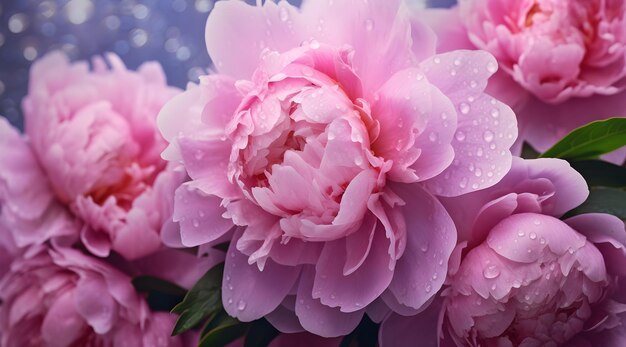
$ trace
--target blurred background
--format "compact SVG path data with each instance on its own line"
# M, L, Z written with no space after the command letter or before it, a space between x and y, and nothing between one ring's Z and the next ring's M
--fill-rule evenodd
M136 69L143 61L156 60L163 66L170 84L184 88L188 81L195 81L212 64L204 46L204 27L207 17L214 5L215 0L19 0L1 0L0 5L0 115L5 117L14 125L22 129L21 100L26 94L29 68L33 61L50 51L59 49L67 53L72 60L88 59L93 56L107 52L114 52L120 56L129 68ZM456 0L428 0L428 6L445 7L453 5ZM288 0L295 5L300 5L301 0ZM415 3L423 3L427 0L406 0ZM245 0L255 4L257 0Z

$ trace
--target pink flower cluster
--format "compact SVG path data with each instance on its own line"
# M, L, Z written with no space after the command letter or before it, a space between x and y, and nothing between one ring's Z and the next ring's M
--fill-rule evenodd
M27 346L182 346L185 341L180 337L169 337L176 317L166 312L151 312L142 294L137 292L131 283L131 276L156 275L188 288L194 283L213 259L201 260L190 254L164 249L160 237L161 228L171 219L174 188L184 180L183 174L174 171L159 157L166 144L156 129L156 117L162 105L179 91L167 86L159 65L152 63L143 64L138 72L128 71L116 55L108 55L106 60L94 59L92 72L86 62L72 63L61 53L53 53L35 63L31 71L29 93L23 104L26 128L24 136L0 118L0 345L10 347Z
M626 70L626 0L461 0L454 9L415 9L402 0L308 0L298 8L285 1L258 1L256 6L240 1L217 1L206 23L206 45L215 69L182 91L168 86L158 63L147 63L130 72L116 55L73 64L61 53L51 53L32 66L28 97L24 98L25 130L23 135L0 119L0 346L185 346L198 340L195 333L171 337L175 316L151 309L144 295L133 287L133 276L154 276L188 288L217 263L225 262L220 295L224 311L244 323L264 318L282 333L270 346L336 346L362 322L381 324L378 343L383 347L412 346L514 346L626 346L626 230L620 218L603 213L567 214L585 201L590 193L584 178L564 160L517 158L524 140L542 152L576 126L624 113ZM624 148L606 158L623 164Z

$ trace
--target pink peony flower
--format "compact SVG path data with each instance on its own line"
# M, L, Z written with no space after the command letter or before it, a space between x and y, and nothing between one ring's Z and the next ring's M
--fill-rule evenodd
M96 259L84 255L73 249L49 249L39 246L34 246L12 264L11 270L0 283L0 345L8 347L53 346L133 346L183 346L180 337L169 337L176 318L167 313L151 313L146 303L135 291L128 277Z
M626 97L623 91L626 74L626 3L622 1L580 1L462 0L457 7L450 9L427 9L425 13L418 10L413 13L414 20L426 19L438 36L437 51L444 52L461 49L485 49L495 55L501 68L490 81L487 91L512 107L518 117L520 132L516 146L518 152L524 140L541 152L547 150L565 135L576 128L596 120L626 116ZM626 149L607 155L608 160L621 164L626 156Z
M440 341L433 337L430 345L453 346L596 346L619 347L626 343L626 300L624 288L626 257L626 236L623 222L614 216L603 214L583 214L562 221L556 218L583 202L588 194L583 178L564 162L556 159L523 160L517 159L508 175L498 184L488 189L444 201L459 228L461 243L452 258L447 288L439 305L433 305L423 317L407 318L391 315L383 325L381 339L383 346L403 346L394 342L404 339L408 341L412 331L439 331Z
M478 48L487 50L496 56L502 68L527 90L543 101L556 103L575 97L587 97L594 94L611 95L623 89L626 75L626 3L620 0L608 1L601 0L579 1L555 0L541 1L519 0L459 0L460 15L467 29L469 38Z
M434 195L455 196L494 185L509 170L511 159L509 148L516 136L515 118L509 107L482 92L489 77L498 67L489 53L460 51L434 56L434 37L428 28L409 21L409 13L402 1L304 1L301 11L284 1L254 6L235 1L218 2L208 19L206 33L207 48L218 72L206 77L163 107L158 125L170 144L163 157L183 165L191 179L176 190L174 218L181 226L179 240L184 246L213 245L230 240L223 284L223 305L229 314L247 322L264 316L282 332L308 331L328 337L350 333L366 312L375 316L389 307L400 312L416 312L439 290L445 277L447 261L456 241L456 228Z
M12 158L12 165L0 168L0 177L7 176L9 204L25 203L20 207L30 209L28 219L46 217L42 209L50 204L49 210L64 204L83 224L79 237L89 250L97 256L106 257L112 249L128 259L139 258L160 248L160 229L171 216L169 196L173 195L173 190L182 180L182 173L173 172L159 156L166 144L156 129L156 117L162 105L179 91L166 85L162 70L157 63L146 63L136 72L128 71L116 55L106 55L112 69L108 70L104 60L95 57L91 73L86 62L70 64L62 53L51 53L34 64L30 76L29 93L23 103L26 133L33 155ZM58 235L57 229L46 223L13 228L18 245L41 243ZM16 198L21 183L30 194ZM28 178L23 175L26 168L33 171Z

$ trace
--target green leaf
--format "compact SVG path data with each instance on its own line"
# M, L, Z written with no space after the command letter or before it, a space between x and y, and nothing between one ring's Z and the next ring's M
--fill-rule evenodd
M222 309L221 300L221 283L223 272L223 263L209 270L194 286L187 294L181 303L175 306L171 312L180 314L173 331L172 335L178 335L194 327L213 314Z
M571 163L572 167L580 173L585 179L590 187L613 187L622 188L626 187L626 168L603 161L597 160L588 160L586 161L576 161Z
M263 319L259 319L259 320L252 322L248 331L246 335L244 343L244 347L267 347L272 341L280 332L272 326L267 320Z
M569 217L585 213L606 213L614 215L623 220L626 220L626 191L612 188L594 188L590 190L590 194L587 200L582 205L567 213L565 217Z
M574 130L547 151L540 156L544 158L549 158L547 157L579 160L596 158L599 156L613 151L621 147L626 145L626 118L613 118L605 120L593 122Z
M198 347L221 347L225 346L239 338L245 335L249 328L249 324L240 322L236 319L229 316L223 310L213 317L204 329L202 336L198 345Z

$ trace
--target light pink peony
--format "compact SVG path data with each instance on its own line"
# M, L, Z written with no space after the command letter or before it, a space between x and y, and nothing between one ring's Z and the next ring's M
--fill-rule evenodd
M486 90L512 107L518 117L520 132L516 146L518 152L524 140L542 153L572 130L595 120L626 116L626 94L623 90L626 75L626 3L622 0L600 0L578 1L557 0L543 1L509 0L462 0L457 7L449 9L431 9L414 11L413 16L416 20L426 19L438 35L437 52L445 52L461 49L485 49L495 55L501 68L491 80ZM607 159L619 164L623 163L626 156L626 149L607 155Z
M97 256L106 257L112 249L128 259L143 257L161 247L160 229L171 216L171 203L168 199L184 175L170 169L159 156L166 144L156 129L156 117L162 105L179 91L166 85L162 70L157 63L146 63L136 72L127 70L116 55L107 55L107 60L113 69L108 69L104 60L95 57L92 72L86 62L70 63L65 55L57 52L46 56L33 65L30 76L29 92L23 103L26 140L33 153L5 160L12 165L0 167L0 178L5 177L7 205L17 205L15 214L30 214L20 218L30 220L30 225L15 225L11 228L18 245L39 244L73 228L56 228L52 222L35 223L35 217L41 220L50 211L64 205L82 222L80 238L88 249ZM26 152L31 151L13 137L12 143ZM0 151L12 151L13 147L4 147Z
M0 344L7 347L68 346L104 347L108 346L149 347L182 346L182 339L170 336L175 319L172 314L151 312L146 303L135 291L128 277L96 259L84 255L73 249L49 249L39 246L34 246L13 263L10 271L0 283Z
M556 159L523 160L517 159L508 175L498 184L488 189L443 201L459 227L461 243L452 258L447 288L439 305L433 305L423 317L407 318L391 315L383 325L381 339L382 346L403 346L395 343L412 335L409 331L439 331L440 342L434 335L427 346L480 346L568 346L585 347L598 346L617 347L626 344L626 298L624 287L626 260L626 234L623 222L614 216L603 214L583 214L562 221L556 218L583 202L588 194L583 178L564 162Z
M573 97L586 97L594 94L611 95L623 89L626 75L626 3L621 0L597 0L579 1L557 0L459 0L460 15L466 26L469 38L478 48L487 50L496 56L502 68L527 90L542 100L557 103Z
M448 258L456 242L456 228L434 195L454 196L492 186L509 170L511 159L509 148L516 136L516 122L510 108L482 92L498 65L489 53L460 51L435 56L432 32L423 25L409 22L409 12L402 1L329 1L305 1L300 10L283 1L254 7L238 1L217 2L207 22L206 42L217 71L167 104L159 117L159 127L170 144L163 156L183 165L191 179L176 191L174 218L182 225L178 238L184 246L212 245L230 240L223 284L223 305L229 314L247 322L264 316L282 332L308 331L327 337L345 334L353 330L366 312L376 316L388 307L401 312L417 312L443 284Z

